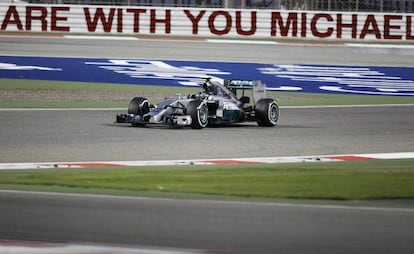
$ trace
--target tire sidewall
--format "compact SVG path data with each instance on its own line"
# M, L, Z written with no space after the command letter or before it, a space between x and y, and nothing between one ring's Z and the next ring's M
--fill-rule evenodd
M207 102L201 102L197 108L197 117L198 125L203 128L207 126L208 124L208 107L206 103Z
M256 120L259 126L264 126L271 127L276 125L279 119L279 107L277 103L272 99L260 99L255 106L255 108Z
M279 117L279 107L275 101L273 101L269 104L268 109L268 119L269 123L273 125L273 126L277 124Z
M149 104L150 106L148 99L147 99L143 97L134 97L130 102L128 108L128 113L130 114L134 114L142 116L149 112Z
M204 128L207 126L208 122L208 108L207 103L201 100L194 100L189 103L187 107L187 114L191 115L192 121L191 125L190 127L194 129L199 129Z

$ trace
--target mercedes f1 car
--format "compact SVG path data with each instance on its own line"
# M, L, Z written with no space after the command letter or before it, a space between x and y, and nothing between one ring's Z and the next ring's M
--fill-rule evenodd
M176 126L189 126L194 129L201 129L208 126L226 125L236 123L254 121L260 126L272 127L276 125L279 119L279 104L273 99L265 98L266 86L259 81L235 80L229 80L219 81L206 78L202 84L202 91L197 94L191 94L187 96L178 96L175 98L168 98L156 105L150 104L149 100L143 97L135 97L130 101L127 114L118 114L116 117L116 123L128 123L134 126L144 126L152 124ZM253 103L250 102L250 97L245 95L245 90L252 90ZM241 97L237 97L241 91Z

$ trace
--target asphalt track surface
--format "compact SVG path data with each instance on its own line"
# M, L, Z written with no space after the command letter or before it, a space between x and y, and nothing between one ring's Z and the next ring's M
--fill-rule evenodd
M200 130L194 130L190 128L143 128L114 124L116 114L125 111L111 110L44 110L0 111L1 127L2 132L0 138L2 146L0 153L0 162L49 162L138 160L235 158L252 157L266 157L363 153L402 152L411 151L414 146L414 116L414 106L398 106L388 107L377 107L313 108L283 108L279 125L273 128L260 127L255 123L247 123L229 127L207 128Z
M229 202L107 197L30 193L0 192L0 238L46 241L62 241L124 244L203 249L234 253L413 253L414 213L412 209L397 209L330 206L277 204L246 202ZM0 111L1 137L0 162L120 160L237 157L387 152L410 152L414 146L414 130L413 106L397 107L305 108L283 108L280 124L275 128L260 128L254 125L196 130L186 129L144 128L120 127L113 124L115 114L121 111ZM359 64L398 66L412 66L413 50L365 48L220 44L180 41L119 41L0 37L0 54L102 57L130 57L154 59L180 59L294 63Z
M204 250L206 254L243 253L257 254L266 253L385 253L413 253L414 247L412 243L414 215L413 209L398 209L279 204L270 203L235 202L137 198L102 196L43 194L41 193L17 193L0 191L0 206L1 210L0 225L0 237L25 240L52 241L89 242L111 244L146 245L154 246Z

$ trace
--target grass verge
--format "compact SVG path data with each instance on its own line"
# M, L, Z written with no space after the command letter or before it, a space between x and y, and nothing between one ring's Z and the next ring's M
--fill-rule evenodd
M136 96L143 96L148 98L153 103L159 103L164 97L173 96L180 94L185 95L199 92L201 89L195 88L156 86L113 84L97 83L75 82L51 81L16 79L0 79L0 108L119 108L126 108L130 100ZM325 105L357 105L361 104L365 105L386 104L414 104L414 98L407 96L375 96L353 95L320 94L306 93L282 92L268 92L267 96L278 100L281 106L302 106Z
M89 192L110 194L122 192L131 195L140 195L144 193L173 196L185 194L202 195L212 195L218 197L260 198L273 199L313 199L336 200L414 199L414 158L404 160L381 160L350 162L337 162L280 164L201 166L169 167L123 168L100 168L61 170L57 169L49 170L0 171L0 188L20 188L32 187L41 190L47 189L62 190L70 192Z

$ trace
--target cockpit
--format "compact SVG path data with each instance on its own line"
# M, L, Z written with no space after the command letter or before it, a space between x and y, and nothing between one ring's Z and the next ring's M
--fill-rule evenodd
M217 81L211 81L209 80L203 83L203 92L213 95L222 96L228 98L235 98L233 93L226 87Z

